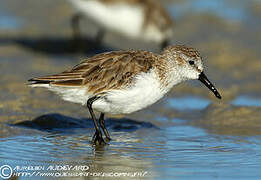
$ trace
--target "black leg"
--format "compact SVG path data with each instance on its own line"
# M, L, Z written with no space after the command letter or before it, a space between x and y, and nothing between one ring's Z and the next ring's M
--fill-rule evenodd
M80 19L84 16L80 13L78 13L74 15L73 16L71 20L71 24L73 32L73 36L74 40L80 40L82 38L80 30L80 22L79 24Z
M93 102L97 100L98 98L99 100L99 97L95 97L97 96L93 97L89 99L88 98L87 105L87 106L91 115L92 119L93 120L96 131L92 139L92 144L95 145L102 145L106 144L102 137L102 134L98 125L98 123L94 113L92 107Z
M100 114L99 123L106 137L106 140L107 142L111 140L110 136L107 129L106 128L104 118L104 113L102 113Z
M161 50L163 50L170 45L170 43L168 39L165 39L165 40L161 42L160 47L161 45L160 49L161 47Z
M95 38L95 42L97 46L101 46L102 44L102 42L104 38L105 34L105 30L103 29L99 29L99 32L98 30L97 34Z
M73 41L72 46L73 44L73 49L77 52L84 51L85 48L84 41L83 37L80 30L80 19L84 17L81 13L78 13L74 15L71 20L71 24L73 32L72 37L73 35Z

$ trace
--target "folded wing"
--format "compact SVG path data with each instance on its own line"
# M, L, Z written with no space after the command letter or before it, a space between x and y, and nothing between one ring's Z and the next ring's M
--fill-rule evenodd
M153 61L150 59L154 56L151 52L137 51L119 51L117 52L112 52L100 54L87 59L74 67L71 70L65 71L59 74L33 78L29 80L29 85L36 87L45 85L67 87L75 87L86 86L89 92L96 93L103 91L107 89L118 89L122 87L130 84L135 76L136 75L142 72L148 72L152 67Z

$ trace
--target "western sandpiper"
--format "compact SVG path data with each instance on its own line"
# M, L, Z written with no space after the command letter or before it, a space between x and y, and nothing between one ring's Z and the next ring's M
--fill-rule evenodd
M154 103L164 96L174 85L189 79L198 79L203 83L214 93L217 98L221 99L220 95L216 89L203 73L203 68L202 59L199 53L195 49L177 45L175 46L170 46L164 50L161 54L156 54L146 51L116 51L99 54L87 59L69 70L59 74L40 77L30 79L29 85L33 87L45 87L59 94L64 100L82 104L87 106L95 126L96 130L91 142L96 145L105 143L100 128L101 127L108 141L110 137L104 123L104 114L126 114L134 112L144 108ZM93 110L100 112L99 125Z
M150 0L69 0L78 12L72 19L72 23L74 32L76 38L80 33L79 28L79 18L83 15L89 18L101 26L103 30L98 33L97 39L101 40L101 36L105 33L101 33L104 29L114 31L122 34L129 38L136 39L141 39L145 41L154 42L160 44L162 48L166 47L169 43L169 41L173 33L172 30L173 22L169 15L162 5L158 1Z

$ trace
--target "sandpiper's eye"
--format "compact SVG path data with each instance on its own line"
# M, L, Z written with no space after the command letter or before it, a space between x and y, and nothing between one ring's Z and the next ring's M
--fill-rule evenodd
M194 61L189 61L190 66L191 65L194 65Z

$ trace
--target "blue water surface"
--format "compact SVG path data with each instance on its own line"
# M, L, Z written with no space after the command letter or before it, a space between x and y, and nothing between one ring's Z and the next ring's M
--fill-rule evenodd
M233 100L232 103L233 105L242 106L253 106L260 107L261 105L261 99L257 98L250 97L245 95L241 95L243 96L240 96Z
M167 106L178 110L201 110L207 107L211 102L208 100L207 99L194 96L184 96L186 97L181 97L169 98L167 101Z
M193 0L191 1L185 1L185 3L173 3L173 4L170 8L171 14L172 12L173 17L180 18L185 15L192 12L193 13L208 13L219 16L219 17L230 20L239 21L246 20L248 16L248 12L246 10L247 6L248 8L249 2L247 1L239 0L240 2L241 3L236 3L235 7L235 3L230 0Z
M89 172L109 172L113 171L118 172L134 172L139 171L146 172L146 177L150 179L231 179L243 179L251 177L251 179L259 179L260 175L261 161L261 137L242 137L215 135L208 134L202 129L184 125L180 125L157 129L148 129L138 130L134 132L112 132L113 141L109 145L103 149L94 150L89 143L90 134L84 134L84 130L71 134L59 134L46 133L39 135L22 136L0 139L0 164L7 164L14 168L17 166L37 166L41 165L47 167L51 165L86 165L90 166ZM39 177L32 177L33 180ZM19 178L26 179L24 176ZM63 172L58 170L54 172ZM43 172L51 172L46 170Z
M21 19L18 17L9 13L6 9L5 11L4 5L4 1L0 1L0 30L14 30L22 27L23 23Z

